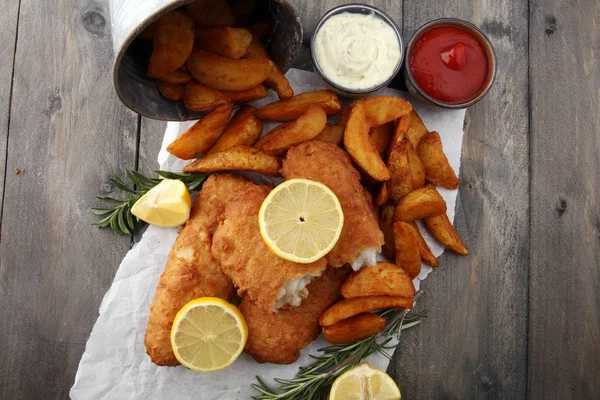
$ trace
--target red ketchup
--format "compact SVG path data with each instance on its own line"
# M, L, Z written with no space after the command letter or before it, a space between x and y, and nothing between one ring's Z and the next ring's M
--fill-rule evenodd
M485 50L477 38L469 32L461 28L450 26L441 26L430 29L421 35L412 48L409 58L409 67L414 80L418 87L429 96L444 103L455 104L465 103L475 97L484 85L488 74L488 60Z

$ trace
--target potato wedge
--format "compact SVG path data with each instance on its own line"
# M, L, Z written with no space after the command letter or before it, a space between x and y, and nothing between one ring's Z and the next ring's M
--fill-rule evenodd
M350 344L371 336L381 331L386 326L386 319L376 314L370 313L362 313L341 321L333 325L323 327L323 334L326 340L332 344Z
M171 84L184 84L188 82L194 78L188 73L188 72L181 68L179 68L173 72L164 76L160 77L161 81Z
M294 96L294 92L289 83L289 82L277 65L274 62L272 71L265 81L266 85L271 88L277 93L280 100L287 99ZM253 35L247 56L249 58L270 58L266 50L256 35Z
M376 127L397 119L409 113L413 109L411 104L406 100L393 96L372 96L360 100L364 104L367 122L370 127Z
M468 250L445 213L442 215L424 218L424 222L427 229L433 236L449 250L457 254L465 256L469 254Z
M265 153L273 155L280 155L284 153L293 146L312 139L320 133L326 125L327 119L325 111L317 105L312 105L295 121L285 123L278 126L271 131L257 143L256 147L263 150Z
M446 156L443 151L441 139L438 133L434 131L428 133L422 137L416 150L425 172L425 176L427 180L436 185L441 186L447 189L457 189L459 186L459 181L454 171L450 165Z
M196 26L194 47L232 59L239 59L245 56L248 52L252 38L252 34L246 29L242 28L236 28L229 26Z
M245 25L248 23L252 16L256 7L256 0L235 0L230 2L230 6L235 17L236 23L238 25Z
M152 23L143 30L142 31L138 36L138 38L144 41L151 42L153 41L155 32L156 32L157 21L155 21Z
M382 153L386 151L391 141L394 130L394 121L389 122L384 124L370 129L370 137L376 148L379 153Z
M230 102L220 106L209 113L193 125L167 147L167 151L173 155L181 159L187 160L196 158L196 153L206 153L217 141L224 130L231 115L232 109L232 104Z
M255 116L256 108L250 105L245 105L240 108L229 123L220 138L206 154L207 156L216 153L241 145L249 146L253 146L259 138L262 132L263 124L261 120Z
M405 270L394 264L383 262L378 262L376 266L362 268L358 271L352 273L343 284L341 288L341 293L344 298L352 298L370 296L397 296L409 298L413 297L415 293L415 288L410 277Z
M149 62L147 72L148 76L155 78L159 78L165 75L172 73L183 65L192 51L194 42L194 24L192 19L186 14L180 11L171 11L159 19L156 24L156 28L153 41L153 50Z
M380 217L380 228L384 235L384 243L382 247L382 252L384 256L390 259L394 259L395 255L395 246L393 228L393 216L395 207L392 203L388 203L381 206Z
M314 139L333 143L339 146L343 143L344 127L326 124L324 128Z
M221 105L229 103L229 99L224 94L217 90L213 89L201 84L194 80L186 82L183 93L183 100L186 107L192 110L199 111L209 111Z
M393 226L395 249L395 261L396 265L404 269L410 278L413 279L417 277L421 270L421 261L417 233L409 223L402 221L393 222Z
M428 265L432 267L438 267L439 263L437 259L431 251L427 243L421 233L420 229L415 221L409 222L417 234L418 245L421 258L421 261Z
M270 176L278 176L281 163L277 157L266 154L258 149L246 146L238 146L200 158L184 167L183 171L187 173L196 172L213 172L235 170L251 171Z
M264 40L267 36L271 30L273 26L273 20L269 19L264 20L256 22L246 27L252 34L257 36L260 40Z
M428 131L423 122L417 113L413 110L408 114L407 118L408 128L406 132L414 148L416 149L422 137L428 133Z
M387 182L380 182L377 187L375 194L374 201L377 206L381 206L388 202L389 200L389 192L387 186Z
M348 120L350 116L350 113L352 109L360 100L355 100L344 107L340 114L336 125L345 127L347 124Z
M405 221L407 222L438 215L445 214L447 209L445 201L436 189L425 185L425 187L414 190L402 198L399 202L394 213L394 222L399 221Z
M231 25L235 25L236 21L232 10L227 0L197 0L184 6L188 14L193 18L194 22L200 25L209 26Z
M412 298L388 296L370 296L368 297L361 297L348 299L344 299L335 304L331 307L321 316L319 321L321 326L331 326L341 321L359 314L380 309L399 308L412 308Z
M413 182L413 189L417 189L423 187L425 183L425 172L422 163L413 146L410 140L407 147L408 151L408 159L412 178Z
M283 122L291 121L300 117L310 105L319 105L326 113L328 117L337 114L342 109L337 95L333 92L328 90L317 90L299 94L291 98L271 103L261 108L257 112L257 116L264 120Z
M163 97L174 101L178 101L182 96L184 92L184 84L172 84L159 80L156 81L156 85Z
M390 173L374 145L369 136L369 127L366 121L364 104L358 103L351 111L349 119L345 129L344 138L344 145L347 151L355 162L370 176L378 181L385 181L390 179Z
M264 85L260 84L259 85L250 89L245 90L241 91L220 91L226 98L232 101L235 105L244 103L249 102L263 98L267 96L268 92Z
M201 83L205 85L218 90L233 91L244 91L255 87L262 83L269 75L274 64L268 59L245 59L233 60L211 53L198 49L194 49L187 61L187 67L189 72Z
M392 145L388 155L387 165L390 174L390 178L387 182L387 186L390 199L394 204L398 204L399 200L413 190L413 180L409 162L408 147L410 143L408 139L405 135L402 135L398 142Z

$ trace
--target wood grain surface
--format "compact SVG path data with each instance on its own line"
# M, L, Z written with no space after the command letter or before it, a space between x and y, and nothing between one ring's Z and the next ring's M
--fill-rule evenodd
M485 99L468 110L465 131L455 225L470 250L469 257L460 257L446 251L440 259L440 267L429 275L423 286L427 296L420 306L428 310L428 317L420 328L407 333L395 359L393 371L407 399L523 399L526 391L527 316L528 238L528 186L527 41L528 33L526 0L509 2L458 0L443 3L433 0L404 1L404 37L408 40L414 31L429 20L450 16L472 21L487 33L495 47L498 64L496 83Z
M531 78L531 210L528 397L532 399L600 399L600 112L600 3L596 1L580 1L575 5L558 0L532 1L530 11L531 29L530 42Z
M467 111L455 226L472 252L467 258L444 253L439 267L423 284L426 294L418 308L428 309L428 317L420 327L406 333L389 369L407 399L600 399L600 135L600 38L600 6L597 0L578 0L575 5L557 0L434 0L368 1L393 17L403 29L405 42L421 24L438 17L457 17L472 21L487 33L494 44L498 60L496 85L485 99ZM131 167L148 174L157 167L156 159L166 124L136 116L118 101L112 85L110 30L107 5L103 0L59 0L47 8L32 0L0 1L0 168L2 205L0 225L0 360L0 399L66 399L86 341L97 316L99 305L133 239L89 226L96 219L88 209L98 203L94 196L114 194L108 178ZM305 43L321 15L331 8L350 1L291 0L303 22ZM14 168L26 169L24 174L14 175Z
M112 66L108 11L104 2L61 0L43 8L37 0L21 0L9 133L7 165L26 169L25 174L6 174L0 257L0 319L3 323L0 332L0 399L65 399L72 384L86 340L97 317L101 299L112 281L117 267L130 245L131 239L91 227L90 223L96 219L89 210L96 203L95 195L112 193L109 177L135 165L137 117L120 104L112 86Z

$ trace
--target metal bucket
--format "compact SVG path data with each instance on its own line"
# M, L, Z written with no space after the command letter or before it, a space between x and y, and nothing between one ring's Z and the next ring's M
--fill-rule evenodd
M157 88L154 79L147 76L146 72L151 49L146 46L142 46L139 40L135 40L142 31L161 16L193 0L109 0L114 56L113 79L116 91L120 99L128 108L146 117L159 120L182 121L201 118L205 113L187 109L181 100L176 102L163 97ZM272 59L284 72L288 70L300 52L302 40L302 26L294 8L285 0L257 0L255 16L272 19L274 23L264 43Z

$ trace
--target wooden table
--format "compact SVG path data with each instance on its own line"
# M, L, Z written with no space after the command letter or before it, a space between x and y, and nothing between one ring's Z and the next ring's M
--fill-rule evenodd
M600 5L597 1L525 0L478 1L474 0L370 1L390 13L401 26L406 39L423 23L439 17L457 17L472 21L486 32L494 43L499 65L495 86L484 100L467 111L456 225L472 253L466 259L446 253L440 259L441 266L425 282L426 297L422 303L430 312L422 326L406 334L390 369L408 399L600 399L600 54ZM35 0L5 1L0 2L0 149L1 242L0 287L0 399L65 399L103 296L133 239L90 227L95 196L113 193L108 177L130 167L147 173L154 168L165 124L140 117L118 102L112 84L111 49L107 3L93 0L58 0L48 7ZM307 39L319 15L342 1L297 1Z

